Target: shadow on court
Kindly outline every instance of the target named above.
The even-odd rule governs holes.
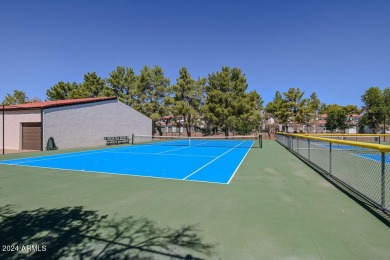
[[[0,240],[1,244],[0,259],[18,259],[26,257],[30,259],[57,259],[63,257],[75,258],[104,259],[204,259],[213,254],[214,245],[203,242],[195,225],[189,225],[176,229],[165,227],[160,227],[154,222],[145,218],[137,218],[133,216],[116,220],[99,215],[96,211],[86,210],[82,207],[69,207],[50,209],[39,208],[35,210],[16,212],[11,205],[0,207]],[[6,245],[14,245],[14,247],[3,248]],[[18,245],[17,251],[10,251],[15,250]]]

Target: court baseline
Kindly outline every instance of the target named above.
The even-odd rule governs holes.
[[[43,156],[28,158],[0,161],[0,164],[19,166],[35,167],[49,169],[104,173],[157,178],[172,179],[227,184],[235,173],[250,148],[203,147],[199,146],[189,146],[172,149],[172,147],[153,145],[140,145],[118,148],[113,148],[64,154]]]

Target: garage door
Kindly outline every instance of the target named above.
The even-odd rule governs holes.
[[[41,142],[42,144],[41,135],[41,123],[22,123],[22,149],[25,150],[41,150]]]

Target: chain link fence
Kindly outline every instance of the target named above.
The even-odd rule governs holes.
[[[334,138],[333,139],[327,138],[304,135],[288,134],[277,134],[276,139],[280,144],[318,170],[341,183],[371,202],[386,212],[390,214],[390,146],[351,141],[346,141],[342,138],[338,139]]]
[[[379,144],[390,145],[390,134],[347,134],[333,133],[335,134],[329,133],[322,133],[318,134],[310,134],[311,136],[315,136],[325,138],[340,140],[351,141],[369,143],[374,143]]]

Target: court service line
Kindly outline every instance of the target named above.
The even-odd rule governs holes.
[[[187,176],[182,179],[185,180],[191,176],[198,172],[204,168],[217,160],[234,149],[238,146],[242,144],[243,143],[245,142],[243,140],[242,142],[238,144],[232,148],[220,155],[211,161],[201,167]]]
[[[191,147],[191,145],[189,145],[187,146],[178,148],[169,150],[156,153],[154,154],[158,155],[172,151],[174,151],[184,149]],[[202,144],[192,145],[194,146],[198,146],[206,143],[200,143]]]
[[[154,154],[158,155],[172,151],[174,151],[188,148],[191,146],[184,146],[186,147],[182,147],[174,149],[164,151],[156,153]]]
[[[128,152],[113,152],[111,153],[120,154],[128,154],[145,155],[151,155],[168,156],[179,156],[196,157],[203,157],[214,158],[218,156],[197,155],[199,154],[162,154],[150,153],[146,153]]]

